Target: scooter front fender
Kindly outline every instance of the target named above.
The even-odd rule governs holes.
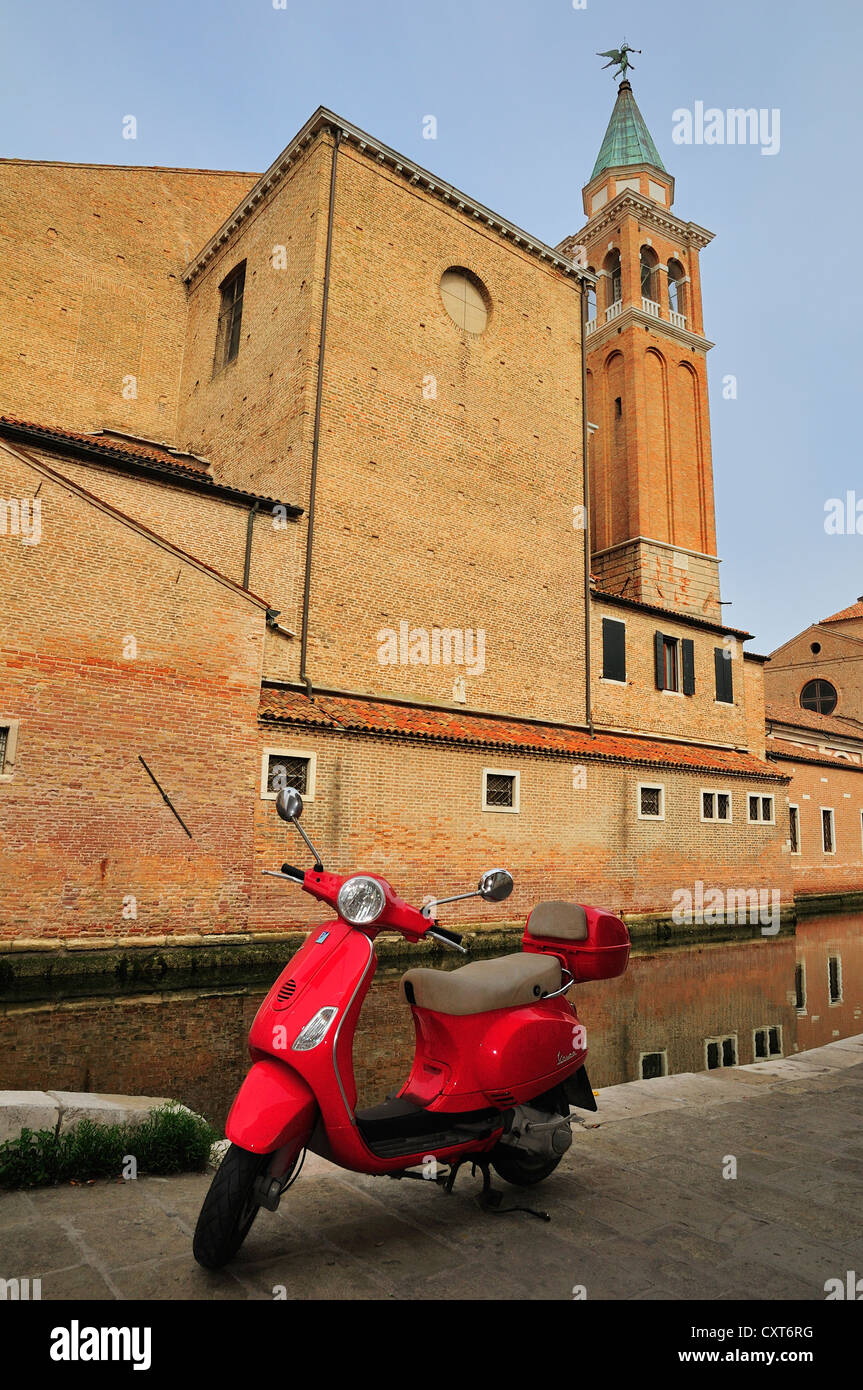
[[[226,1123],[226,1137],[234,1144],[251,1152],[263,1154],[281,1149],[290,1144],[298,1149],[305,1143],[313,1128],[318,1107],[315,1095],[305,1080],[287,1064],[276,1059],[266,1058],[256,1062],[247,1075],[234,1101]]]

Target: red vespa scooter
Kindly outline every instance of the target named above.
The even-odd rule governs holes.
[[[410,969],[400,982],[415,1023],[416,1049],[411,1073],[397,1095],[374,1107],[357,1111],[352,1052],[357,1019],[376,967],[374,941],[380,930],[396,930],[412,943],[428,937],[462,952],[461,937],[440,927],[434,919],[437,901],[417,910],[399,898],[379,874],[336,875],[325,871],[312,842],[298,823],[303,799],[294,788],[284,788],[276,799],[279,816],[294,824],[314,856],[314,868],[304,871],[285,863],[277,874],[336,909],[338,918],[312,930],[263,1001],[249,1033],[251,1067],[228,1116],[226,1131],[230,1144],[205,1198],[194,1235],[194,1256],[201,1265],[216,1269],[231,1259],[245,1239],[261,1206],[273,1210],[298,1173],[306,1148],[352,1171],[399,1177],[432,1158],[448,1167],[445,1183],[449,1191],[459,1167],[467,1159],[481,1168],[487,1192],[489,1162],[507,1182],[522,1186],[537,1184],[552,1172],[571,1143],[572,1107],[597,1109],[585,1069],[585,1032],[566,993],[574,982],[617,976],[625,971],[631,946],[625,924],[607,911],[564,902],[540,903],[529,915],[520,953],[470,963],[456,970]],[[485,873],[476,891],[438,902],[481,896],[485,901],[502,901],[512,892],[513,880],[506,870]]]

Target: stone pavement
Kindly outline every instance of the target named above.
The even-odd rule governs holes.
[[[607,1088],[599,1094],[599,1114],[574,1130],[573,1145],[552,1177],[535,1189],[513,1189],[498,1180],[507,1204],[525,1202],[552,1214],[548,1224],[524,1213],[488,1214],[474,1200],[480,1184],[464,1169],[449,1197],[432,1183],[348,1174],[312,1155],[276,1214],[262,1212],[237,1259],[222,1273],[203,1272],[191,1258],[191,1236],[210,1176],[197,1175],[0,1194],[0,1278],[42,1278],[42,1299],[269,1299],[282,1288],[289,1299],[571,1299],[577,1285],[592,1299],[825,1299],[824,1282],[863,1267],[863,1045],[863,1035],[778,1061],[702,1074],[688,1074]]]

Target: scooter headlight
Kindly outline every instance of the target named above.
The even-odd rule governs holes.
[[[337,897],[337,909],[343,919],[354,925],[374,923],[382,914],[386,905],[386,899],[383,889],[378,881],[368,876],[360,875],[349,879],[342,885]]]

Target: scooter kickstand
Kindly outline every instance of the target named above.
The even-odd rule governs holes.
[[[530,1214],[546,1222],[550,1222],[551,1218],[549,1213],[524,1206],[502,1206],[504,1195],[501,1191],[492,1187],[491,1180],[490,1165],[488,1160],[477,1159],[473,1161],[471,1174],[475,1176],[477,1166],[481,1170],[483,1178],[483,1188],[477,1199],[481,1209],[493,1214],[509,1214],[519,1212]]]

